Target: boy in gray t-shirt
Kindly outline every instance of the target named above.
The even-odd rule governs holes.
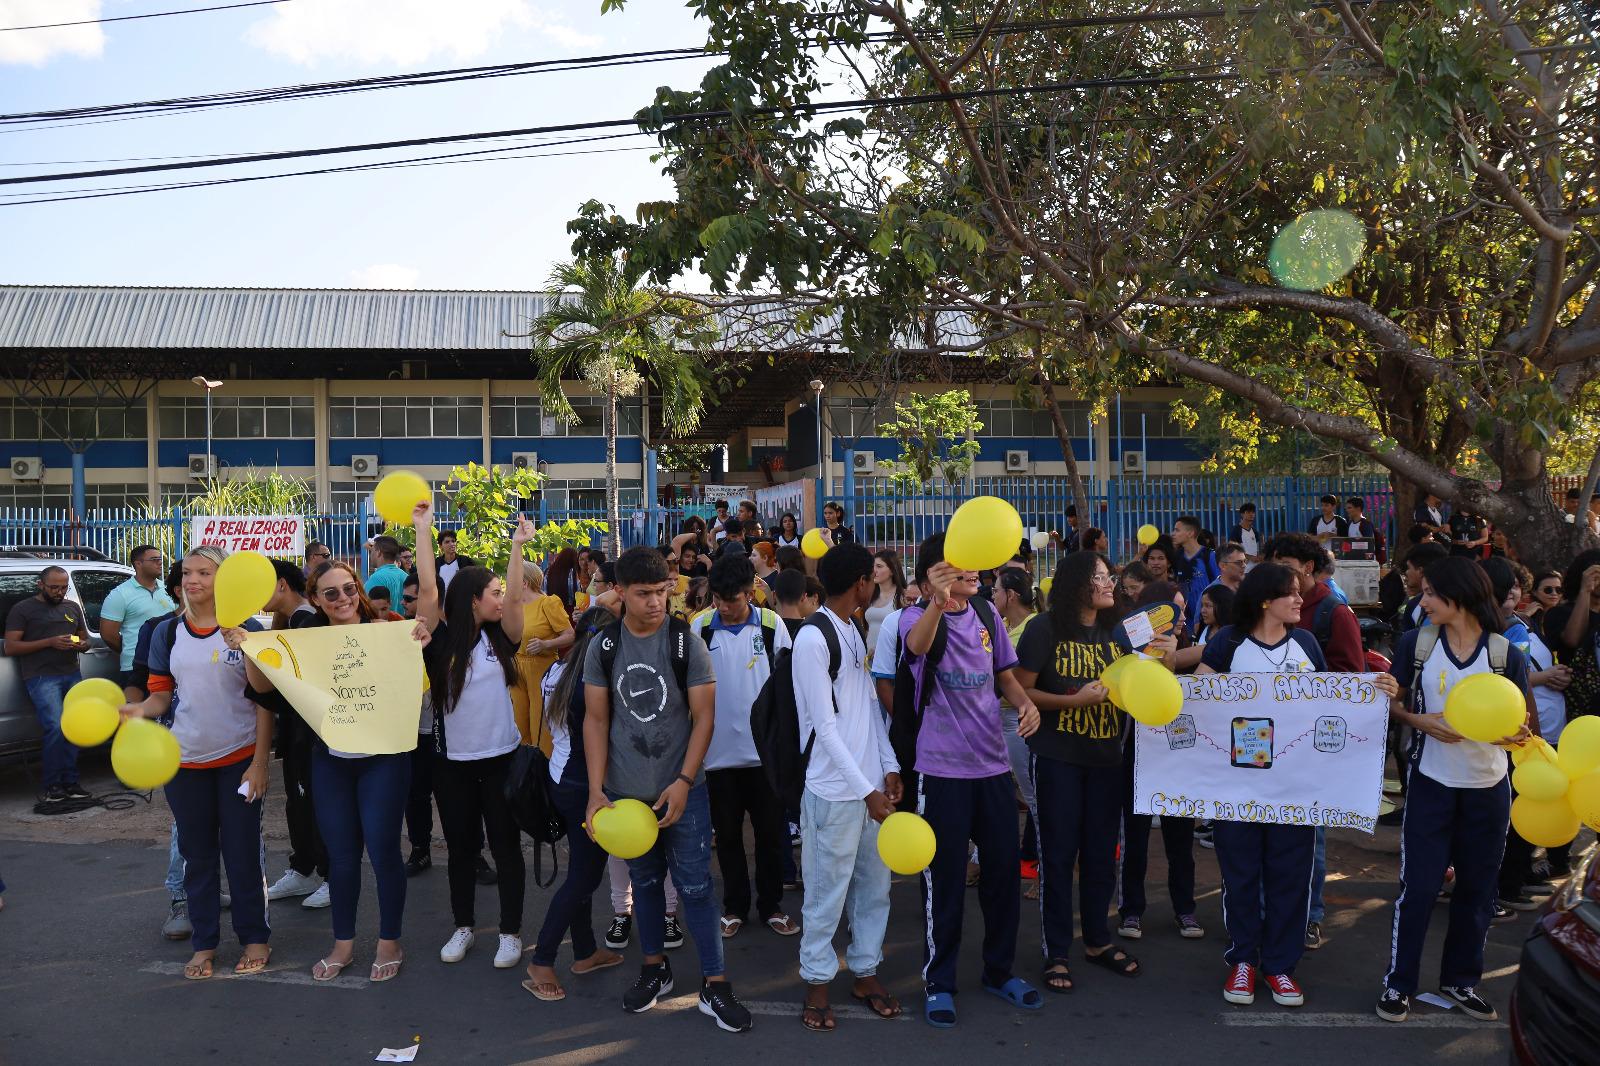
[[[592,828],[597,813],[618,798],[640,799],[658,812],[659,835],[650,850],[628,861],[635,895],[634,915],[645,960],[639,978],[623,996],[624,1009],[636,1013],[648,1010],[673,987],[672,971],[663,951],[665,917],[664,880],[669,868],[679,895],[681,917],[697,947],[703,978],[698,1007],[727,1032],[749,1030],[752,1020],[725,977],[718,908],[710,875],[711,823],[703,765],[714,727],[715,680],[708,651],[683,622],[668,617],[667,600],[674,588],[661,551],[640,545],[623,553],[614,566],[624,605],[624,619],[592,640],[584,663],[585,707],[583,734],[590,793],[585,824]]]

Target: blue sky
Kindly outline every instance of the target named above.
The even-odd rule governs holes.
[[[584,200],[597,197],[630,215],[638,201],[669,197],[672,190],[645,149],[597,154],[308,177],[92,200],[0,208],[0,283],[521,289],[542,287],[553,262],[570,254],[565,224]],[[678,0],[633,0],[625,11],[600,17],[600,0],[291,0],[272,6],[61,30],[0,33],[0,111],[12,113],[453,67],[701,44],[704,30]],[[458,85],[400,89],[53,129],[0,128],[0,174],[9,176],[90,168],[65,161],[266,151],[626,117],[651,101],[656,85],[692,86],[712,61],[695,60],[505,78]],[[0,27],[171,10],[226,0],[0,0]],[[4,189],[8,192],[91,187],[308,168],[318,162],[293,162]],[[395,157],[491,146],[484,143],[389,153]],[[337,162],[383,159],[369,153]]]

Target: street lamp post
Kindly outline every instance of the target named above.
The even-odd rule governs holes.
[[[826,459],[824,449],[822,422],[821,401],[824,383],[821,379],[813,379],[808,383],[815,395],[816,430],[818,453],[818,488],[814,521],[817,526],[823,525],[822,512],[823,504],[828,492]]]
[[[203,375],[196,375],[191,379],[193,383],[204,388],[206,403],[206,464],[209,475],[215,476],[211,469],[214,460],[213,451],[213,441],[212,390],[221,386],[222,381],[209,379]]]

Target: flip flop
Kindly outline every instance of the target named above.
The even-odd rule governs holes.
[[[312,969],[312,977],[315,982],[323,983],[331,981],[338,977],[342,971],[350,965],[352,960],[344,962],[332,962],[324,958],[314,965]],[[318,977],[317,970],[318,966],[322,968],[322,976]]]
[[[544,982],[536,982],[531,979],[526,979],[521,982],[521,986],[537,999],[544,1002],[558,1002],[566,998],[566,992],[558,983]],[[555,989],[555,994],[545,991],[540,989]]]
[[[610,960],[594,964],[584,969],[579,969],[579,965],[585,960],[576,960],[569,970],[576,975],[585,975],[609,968],[622,965],[624,958],[619,954],[614,954]]]
[[[372,983],[382,983],[393,979],[397,976],[404,961],[404,957],[381,963],[373,962],[368,980]]]
[[[876,993],[860,994],[852,992],[850,997],[864,1005],[880,1018],[888,1019],[897,1017],[903,1012],[900,1004],[890,995],[886,993]]]
[[[270,961],[272,951],[269,946],[267,955],[257,958],[252,958],[248,955],[242,956],[236,965],[234,972],[236,976],[248,976],[258,974],[265,970]]]
[[[1139,976],[1142,970],[1136,957],[1115,947],[1109,947],[1097,954],[1086,954],[1086,959],[1090,963],[1107,969],[1114,973],[1130,978]]]
[[[1042,1008],[1043,1003],[1041,994],[1021,978],[1011,977],[1002,985],[997,987],[981,982],[982,988],[988,993],[1004,1000],[1017,1008],[1028,1010],[1038,1010]]]
[[[953,994],[944,992],[928,994],[925,1001],[924,1014],[925,1021],[932,1027],[944,1029],[953,1028],[956,1024],[956,1017]]]
[[[203,980],[211,978],[214,972],[214,959],[209,957],[197,963],[186,964],[183,971],[183,975],[186,980]]]
[[[725,915],[720,920],[721,935],[725,939],[733,937],[742,927],[744,920],[733,916]]]
[[[836,1030],[836,1019],[830,1006],[803,1005],[800,1018],[803,1026],[811,1032],[832,1032]]]
[[[793,936],[800,932],[800,926],[787,915],[783,914],[775,914],[765,919],[765,924],[776,933],[783,936]]]

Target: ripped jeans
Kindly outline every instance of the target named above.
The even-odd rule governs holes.
[[[693,941],[699,957],[703,978],[720,977],[724,971],[723,946],[719,925],[720,907],[714,893],[710,869],[712,832],[707,787],[702,783],[690,789],[682,817],[671,826],[660,830],[656,844],[644,854],[628,861],[634,892],[634,917],[641,950],[646,957],[662,955],[666,912],[664,882],[669,869],[679,897],[679,918]]]

